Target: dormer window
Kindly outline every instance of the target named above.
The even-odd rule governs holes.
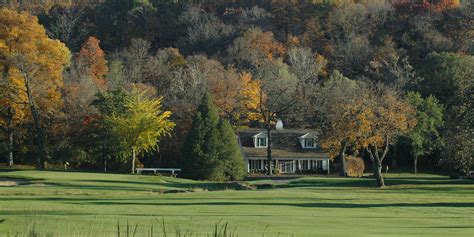
[[[262,132],[263,133],[259,133],[253,136],[254,143],[254,147],[257,148],[266,148],[268,144],[268,138],[266,134]]]
[[[299,138],[301,146],[304,149],[308,149],[317,148],[317,139],[318,135],[313,133],[308,133],[300,137]]]
[[[315,142],[313,138],[305,138],[304,141],[304,148],[315,148],[316,146],[315,147]]]
[[[256,147],[259,148],[266,148],[267,146],[267,138],[265,137],[257,137],[256,142]]]

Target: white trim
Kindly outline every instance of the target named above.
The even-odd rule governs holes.
[[[268,146],[268,137],[264,136],[266,137],[254,137],[254,147],[257,148],[267,148]],[[260,145],[259,140],[260,139],[264,139],[265,145],[263,146]]]
[[[318,147],[317,144],[317,140],[313,138],[300,138],[300,143],[302,148],[305,149],[313,149]],[[313,139],[313,146],[306,146],[306,141],[311,139],[312,141]]]
[[[307,133],[299,137],[301,138],[305,138],[309,135],[311,134],[309,133]]]
[[[253,138],[258,137],[261,135],[265,135],[265,137],[267,137],[266,134],[262,133],[264,132],[259,132],[261,133],[256,134],[253,136],[251,137],[255,137]]]

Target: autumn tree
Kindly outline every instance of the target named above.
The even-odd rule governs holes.
[[[408,133],[416,124],[416,120],[415,113],[411,105],[400,97],[397,91],[380,84],[376,85],[366,84],[360,92],[361,94],[360,98],[364,104],[363,109],[358,114],[360,134],[356,141],[357,146],[363,148],[368,154],[373,166],[374,176],[376,179],[378,187],[384,187],[385,185],[382,173],[382,162],[386,157],[389,150],[389,146],[395,142],[400,136]]]
[[[53,115],[61,105],[61,95],[60,91],[63,81],[62,73],[64,66],[69,62],[69,50],[59,41],[48,38],[44,28],[39,24],[37,18],[26,13],[19,13],[4,8],[0,8],[0,65],[3,76],[1,81],[6,82],[12,93],[18,95],[22,95],[19,101],[7,101],[7,107],[14,108],[12,104],[25,104],[27,109],[13,112],[18,113],[27,113],[33,120],[37,146],[38,144],[38,155],[37,164],[39,168],[44,168],[44,163],[48,158],[48,154],[44,119]]]
[[[16,90],[20,85],[22,81],[18,78],[14,78],[10,76],[7,68],[2,68],[3,70],[0,79],[0,106],[0,127],[2,131],[6,134],[7,142],[7,150],[8,156],[7,160],[8,166],[13,166],[14,162],[14,154],[13,150],[15,142],[15,132],[27,119],[27,112],[28,108],[24,102],[27,98],[26,93]]]
[[[278,118],[281,118],[289,113],[294,106],[294,102],[297,96],[296,92],[297,90],[297,80],[294,75],[289,72],[288,66],[279,60],[273,63],[268,63],[258,67],[254,78],[257,80],[260,87],[258,97],[258,105],[255,112],[258,114],[267,132],[268,140],[267,150],[268,168],[268,174],[273,175],[272,166],[272,147],[271,145],[272,139],[271,135],[272,127]]]
[[[262,30],[258,28],[251,28],[243,33],[241,36],[234,40],[233,44],[229,47],[228,52],[230,63],[234,63],[238,69],[254,70],[255,68],[271,62],[285,55],[285,49],[283,45],[275,39],[272,32],[262,32]]]
[[[306,95],[306,90],[308,86],[310,87],[316,85],[319,81],[319,77],[322,72],[326,66],[327,62],[325,58],[320,55],[313,53],[310,48],[304,47],[292,47],[288,52],[288,59],[290,67],[290,71],[295,75],[298,80],[298,89],[302,94],[304,98]]]
[[[58,39],[62,42],[66,44],[72,51],[76,52],[78,50],[90,31],[93,26],[91,22],[89,22],[86,16],[88,10],[89,9],[81,6],[66,6],[58,5],[50,9],[47,15],[47,20],[45,25],[48,34],[53,38]]]
[[[318,93],[321,97],[320,106],[320,112],[323,119],[321,125],[323,131],[322,140],[322,146],[330,151],[332,157],[338,156],[341,162],[341,168],[340,173],[342,177],[347,175],[345,159],[347,149],[355,144],[362,131],[360,128],[362,121],[360,116],[365,105],[362,100],[358,100],[360,86],[357,82],[345,77],[338,71],[334,71],[327,82],[325,82]]]
[[[125,106],[126,109],[124,114],[115,114],[113,113],[105,119],[109,121],[112,126],[112,132],[117,138],[122,149],[124,155],[131,155],[131,173],[135,173],[136,156],[144,152],[154,151],[158,149],[158,143],[162,136],[169,135],[175,124],[169,120],[171,113],[170,111],[162,111],[161,107],[161,98],[155,99],[146,97],[145,92],[134,88],[127,99]]]
[[[232,25],[227,25],[219,18],[212,13],[208,13],[199,7],[195,6],[189,6],[179,18],[181,23],[187,26],[186,34],[183,40],[185,43],[185,52],[202,53],[206,53],[210,55],[222,51],[231,41],[235,33],[235,27]]]
[[[241,102],[244,107],[245,115],[242,115],[248,123],[257,122],[261,122],[261,117],[259,112],[259,108],[261,92],[260,81],[253,79],[252,74],[248,73],[249,72],[245,72],[241,74],[241,90],[239,91],[240,97],[242,100]]]
[[[82,45],[81,49],[77,55],[78,62],[84,65],[88,69],[92,79],[100,90],[104,90],[107,86],[106,77],[108,69],[104,51],[100,48],[99,43],[100,41],[94,37],[89,37],[86,42]]]

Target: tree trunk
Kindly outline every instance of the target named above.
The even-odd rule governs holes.
[[[386,155],[388,149],[386,145],[386,147],[382,157],[380,157],[378,149],[376,146],[365,148],[368,153],[373,165],[373,174],[376,180],[376,186],[381,188],[386,186],[385,185],[382,173],[382,163],[383,159]],[[373,147],[374,151],[371,150]]]
[[[341,148],[339,155],[339,156],[341,160],[341,166],[340,175],[344,177],[348,176],[347,175],[347,170],[345,158],[345,151],[347,146],[347,142],[345,141],[344,141]]]
[[[23,73],[27,96],[28,96],[28,103],[34,122],[34,127],[35,125],[37,143],[38,147],[37,166],[38,169],[44,169],[44,162],[49,159],[49,155],[46,146],[45,134],[43,129],[41,125],[41,117],[33,98],[33,97],[29,82],[31,81],[27,73]]]
[[[102,154],[103,170],[105,172],[107,172],[107,168],[106,151],[106,140],[107,139],[103,138],[102,145],[102,152],[101,156]]]
[[[381,187],[379,188],[385,187],[384,179],[382,173],[382,163],[378,157],[374,157],[376,158],[373,160],[374,175],[376,179],[377,187]],[[377,154],[376,156],[378,156]]]
[[[13,110],[10,106],[7,110],[7,128],[6,130],[8,137],[7,147],[8,151],[8,166],[10,166],[10,167],[14,165],[14,158],[13,154],[14,144],[13,123]]]
[[[131,173],[133,174],[135,173],[135,169],[136,157],[135,148],[133,148],[132,151],[132,168]]]
[[[14,144],[13,131],[13,129],[9,129],[8,134],[8,166],[12,167],[14,164],[13,148]]]
[[[416,176],[417,172],[417,166],[418,156],[414,155],[413,157],[414,161],[413,159],[414,164],[413,162],[414,166],[414,173]]]
[[[272,176],[273,175],[272,164],[272,160],[271,143],[271,126],[269,122],[267,125],[267,151],[268,169],[268,175]]]

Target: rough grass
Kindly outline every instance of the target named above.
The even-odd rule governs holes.
[[[474,231],[474,180],[451,180],[444,176],[396,174],[387,175],[386,182],[389,187],[384,189],[373,188],[374,181],[370,179],[312,177],[292,180],[288,182],[256,181],[250,183],[264,189],[235,191],[240,185],[192,181],[167,177],[68,172],[26,171],[0,172],[0,177],[19,178],[28,180],[27,184],[14,187],[0,187],[0,235],[26,233],[34,227],[35,231],[56,236],[116,236],[117,222],[135,227],[138,222],[137,236],[147,236],[147,231],[159,220],[164,220],[168,228],[195,234],[212,233],[215,223],[225,220],[238,236],[429,236],[471,236]]]

